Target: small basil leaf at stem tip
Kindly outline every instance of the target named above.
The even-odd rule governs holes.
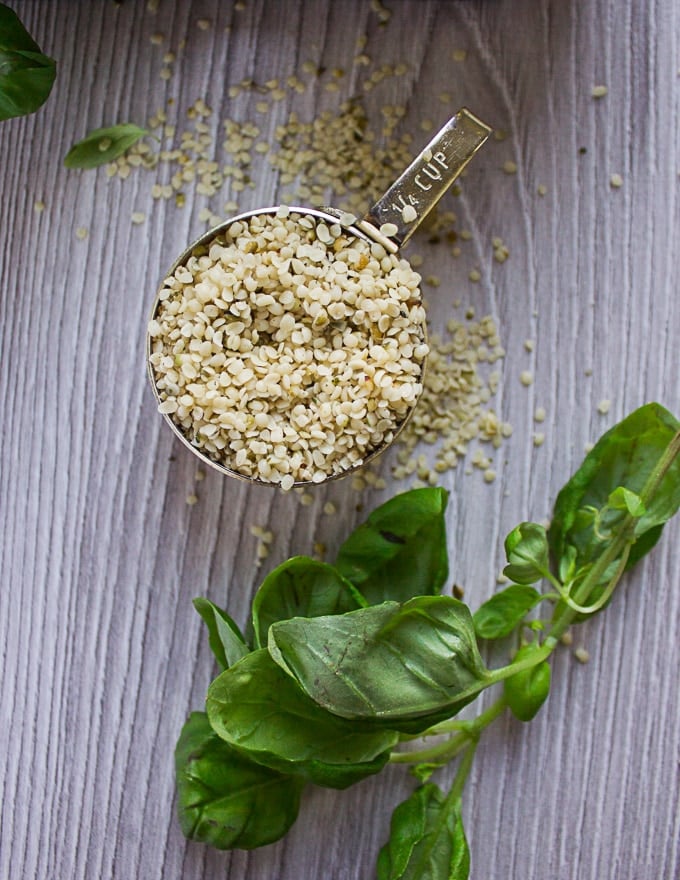
[[[545,529],[542,525],[531,522],[523,522],[512,530],[505,539],[505,545],[506,557],[509,563],[503,570],[504,575],[516,583],[524,585],[532,584],[550,574],[549,557],[549,548]]]
[[[342,613],[356,609],[366,604],[358,590],[329,564],[303,556],[296,556],[287,560],[267,575],[255,596],[252,605],[253,628],[256,647],[266,647],[269,627],[277,621],[297,617],[314,617]]]
[[[69,151],[64,160],[64,165],[69,168],[90,169],[113,161],[123,154],[143,137],[151,135],[149,131],[131,123],[125,123],[91,131],[84,139],[76,143]]]
[[[251,849],[269,844],[283,837],[297,818],[301,793],[304,783],[299,777],[287,776],[253,762],[235,751],[214,732],[205,713],[193,711],[182,729],[175,751],[175,759],[178,811],[181,828],[187,838],[209,844],[219,849]]]
[[[439,593],[448,576],[448,562],[444,514],[449,494],[442,488],[422,488],[400,493],[373,511],[364,523],[355,530],[340,547],[335,565],[341,573],[359,589],[369,604],[374,605],[386,600],[405,601],[417,595],[434,595]]]
[[[433,723],[432,716],[451,717],[488,685],[488,673],[479,653],[470,612],[465,604],[448,596],[421,596],[404,603],[388,602],[344,614],[310,619],[297,618],[273,624],[269,632],[269,651],[274,659],[318,705],[343,718],[378,722],[407,733],[422,731]]]
[[[210,647],[221,669],[226,669],[246,655],[250,650],[237,625],[225,610],[221,609],[207,599],[200,597],[193,599],[194,607],[208,628]]]
[[[4,4],[0,3],[0,121],[33,113],[46,101],[52,89],[56,74],[56,62],[41,52],[40,48],[27,31],[14,11]]]
[[[282,772],[295,774],[318,785],[334,788],[344,788],[381,770],[398,739],[398,734],[382,727],[353,723],[333,715],[315,704],[281,668],[274,663],[266,649],[261,649],[250,654],[216,678],[209,687],[206,704],[209,720],[215,732],[234,748],[252,760]]]
[[[505,589],[497,593],[481,605],[473,615],[473,621],[476,634],[479,638],[490,639],[496,639],[506,637],[518,626],[528,612],[542,600],[543,596],[531,586],[518,584],[512,584]]]
[[[546,660],[526,669],[522,670],[504,681],[504,698],[509,708],[518,720],[527,722],[533,719],[547,698],[550,689],[551,675],[550,665]],[[533,643],[520,648],[512,661],[518,663],[529,658],[535,653],[539,646]]]
[[[646,511],[645,506],[639,495],[624,487],[620,486],[609,495],[607,502],[607,506],[612,509],[618,510],[622,510],[637,518],[641,517]]]
[[[468,880],[470,861],[469,850],[462,822],[460,798],[452,798],[443,794],[437,785],[429,783],[416,789],[413,794],[394,810],[391,821],[390,838],[380,851],[377,866],[377,880]]]

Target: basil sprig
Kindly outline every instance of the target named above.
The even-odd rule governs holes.
[[[16,14],[5,4],[0,3],[0,121],[33,113],[46,101],[52,89],[56,74],[56,62],[44,54],[25,28]]]
[[[284,835],[296,817],[301,788],[308,783],[341,789],[379,771],[387,762],[411,764],[422,784],[393,814],[390,837],[378,857],[377,880],[467,880],[470,858],[463,826],[461,796],[482,731],[508,709],[522,722],[533,719],[551,690],[549,658],[568,627],[599,612],[610,600],[622,574],[654,546],[666,521],[680,508],[680,423],[658,404],[648,404],[607,432],[557,497],[551,528],[524,521],[506,537],[507,575],[514,582],[484,603],[473,616],[463,603],[440,593],[448,571],[444,517],[447,495],[442,489],[420,489],[398,495],[377,509],[343,544],[334,566],[297,556],[279,566],[266,577],[253,601],[250,644],[227,614],[206,599],[195,603],[208,628],[210,644],[222,671],[209,687],[205,713],[192,713],[180,736],[176,756],[179,814],[184,834],[222,848],[262,846]],[[476,639],[514,638],[509,664],[489,671],[484,664]],[[456,714],[483,690],[502,682],[502,695],[474,719],[458,720]],[[428,781],[433,772],[459,757],[458,770],[448,793]],[[402,749],[399,744],[418,735],[437,736],[436,744]],[[553,610],[545,619],[532,617],[546,604]]]

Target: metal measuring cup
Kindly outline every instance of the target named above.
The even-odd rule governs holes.
[[[463,107],[443,127],[362,219],[343,224],[343,232],[371,244],[378,242],[388,253],[395,254],[408,240],[489,137],[492,129]],[[170,276],[193,256],[205,254],[212,243],[225,235],[232,224],[260,215],[278,215],[281,205],[242,213],[227,220],[203,234],[178,257],[164,278]],[[212,457],[193,443],[167,413],[163,413],[165,420],[180,440],[205,464],[225,474],[248,482],[277,487],[278,482],[243,473]],[[389,440],[368,451],[359,462],[337,473],[330,473],[322,480],[294,480],[293,488],[336,479],[364,466],[391,445],[409,420],[416,405],[416,400],[404,418],[391,433]],[[289,212],[334,224],[347,215],[333,208],[314,209],[290,206]],[[162,402],[151,361],[153,338],[147,332],[147,365],[150,382],[158,404]],[[152,321],[157,315],[165,283],[160,283],[150,316]],[[425,323],[423,319],[422,338],[426,339]]]

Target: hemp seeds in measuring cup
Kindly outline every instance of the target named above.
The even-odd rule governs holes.
[[[162,412],[169,417],[187,441],[211,461],[237,474],[290,489],[297,483],[322,482],[357,467],[393,440],[420,394],[423,365],[427,351],[419,276],[406,261],[349,228],[355,218],[281,207],[237,219],[165,279],[149,329],[149,361]]]
[[[449,121],[361,220],[330,208],[322,210],[281,206],[241,214],[208,232],[178,258],[157,295],[147,333],[148,370],[159,408],[181,441],[205,462],[232,476],[285,489],[339,477],[366,463],[390,444],[407,421],[421,392],[428,346],[419,274],[397,253],[489,136],[490,128],[464,108]]]

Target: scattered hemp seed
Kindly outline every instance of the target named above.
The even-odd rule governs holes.
[[[495,470],[491,468],[488,468],[484,471],[483,478],[486,483],[491,483],[495,480],[497,475]]]
[[[623,179],[621,175],[617,173],[613,173],[610,178],[610,186],[616,189],[621,188],[623,184]]]
[[[518,167],[516,163],[511,160],[509,160],[503,163],[503,170],[507,175],[512,175],[517,173]]]
[[[150,41],[153,45],[161,45],[164,41],[164,35],[160,33],[151,34]]]
[[[417,218],[417,212],[415,208],[411,205],[405,205],[402,210],[402,218],[404,223],[410,223],[414,222]]]
[[[196,471],[195,476],[195,480],[196,482],[200,482],[204,480],[206,475],[204,471],[200,469]]]
[[[535,410],[534,415],[534,420],[540,423],[544,421],[546,417],[546,410],[542,407],[538,406]]]
[[[312,494],[308,492],[304,492],[300,494],[300,503],[304,506],[309,506],[313,504],[314,498]]]
[[[88,229],[85,227],[78,227],[75,231],[75,235],[77,239],[81,240],[85,240],[88,236]]]
[[[502,142],[506,140],[508,135],[506,131],[502,129],[496,129],[493,133],[494,140],[498,142]]]
[[[542,197],[546,195],[548,191],[547,187],[543,184],[539,184],[537,188],[537,191],[538,195]]]
[[[460,49],[454,49],[451,56],[454,61],[459,63],[465,61],[467,56],[467,50],[458,48]]]
[[[397,234],[398,228],[396,224],[387,222],[381,225],[379,230],[381,234],[387,237],[393,236]]]
[[[602,98],[608,94],[608,90],[607,86],[603,85],[594,85],[591,90],[591,94],[593,98]]]
[[[530,339],[526,339],[524,343],[524,347],[526,351],[530,353],[534,351],[535,345],[535,344],[534,340]]]
[[[573,644],[573,637],[572,632],[568,630],[561,636],[560,640],[562,644],[568,647]]]
[[[199,29],[203,31],[208,31],[211,27],[211,23],[210,19],[204,18],[196,20],[196,24]]]
[[[501,571],[496,577],[496,582],[498,585],[502,585],[508,583],[508,577]]]
[[[168,67],[162,67],[159,75],[162,80],[167,81],[171,78],[172,74],[172,70]]]
[[[323,505],[323,514],[331,516],[337,513],[337,507],[333,502],[329,501]]]
[[[580,663],[585,664],[589,662],[590,656],[588,651],[584,648],[577,648],[574,652],[574,656],[576,660]]]
[[[541,432],[535,432],[533,435],[533,444],[536,448],[542,446],[545,440],[545,434]]]
[[[602,415],[606,415],[609,411],[611,406],[611,401],[607,399],[602,399],[599,403],[597,407],[598,412]]]
[[[42,213],[45,209],[46,206],[44,201],[38,200],[34,202],[34,209],[36,213]]]
[[[146,216],[143,212],[133,212],[131,216],[131,220],[133,224],[138,225],[144,223]]]
[[[186,496],[186,504],[190,506],[194,506],[198,501],[198,496],[195,494],[190,494]]]
[[[523,385],[527,387],[533,384],[534,379],[533,374],[529,371],[522,371],[520,375],[520,381]]]
[[[588,454],[594,447],[594,443],[590,442],[587,442],[584,446],[584,450],[585,454]]]
[[[479,270],[475,268],[470,271],[468,277],[470,281],[474,283],[478,283],[481,279],[481,274]]]
[[[494,250],[494,259],[499,263],[504,263],[508,258],[511,253],[501,238],[495,237],[492,242]]]

